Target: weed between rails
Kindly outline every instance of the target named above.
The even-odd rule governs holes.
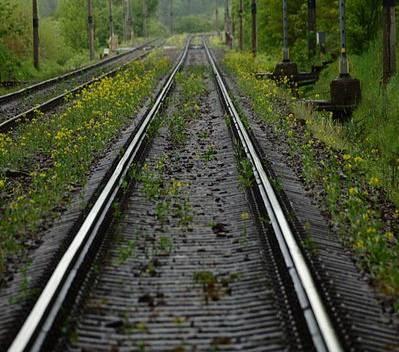
[[[187,137],[187,124],[198,117],[200,109],[197,103],[201,96],[206,91],[203,82],[205,69],[201,67],[178,73],[176,79],[178,95],[171,98],[179,113],[174,113],[156,119],[150,127],[149,138],[155,137],[162,127],[166,127],[169,141],[172,147],[170,155],[164,153],[153,165],[145,164],[140,169],[136,166],[131,168],[130,175],[136,182],[141,183],[142,191],[147,199],[153,203],[155,216],[162,229],[169,223],[173,222],[184,228],[188,228],[193,220],[192,209],[187,191],[187,183],[168,177],[173,171],[168,168],[172,163],[171,158],[176,156],[177,149],[183,147]],[[167,236],[160,236],[152,246],[146,248],[146,254],[150,259],[146,272],[151,275],[157,273],[152,263],[153,256],[167,256],[174,250],[173,237]],[[121,253],[122,257],[128,251],[129,245]]]
[[[170,61],[156,54],[152,54],[145,60],[132,63],[127,69],[112,78],[106,78],[86,89],[61,113],[46,119],[40,114],[30,123],[22,126],[13,134],[0,134],[0,192],[2,212],[0,226],[0,275],[6,271],[6,262],[9,255],[17,253],[24,248],[24,243],[42,227],[44,219],[48,222],[59,214],[59,207],[68,204],[71,193],[85,183],[91,167],[97,157],[130,119],[154,88],[159,78],[165,74],[170,67]],[[6,170],[19,170],[29,175],[29,180],[22,186],[17,178],[8,177]],[[48,159],[45,169],[41,163],[33,161],[39,153]]]
[[[273,127],[276,132],[285,136],[293,160],[300,163],[305,181],[311,186],[322,185],[324,192],[323,197],[335,227],[345,243],[350,247],[357,256],[359,264],[370,273],[371,278],[381,292],[392,297],[396,310],[399,309],[399,244],[395,234],[398,230],[399,211],[386,203],[386,194],[382,188],[385,184],[382,179],[374,175],[370,167],[370,161],[359,152],[354,154],[336,150],[314,137],[315,129],[313,120],[300,121],[294,114],[280,111],[290,109],[303,117],[305,113],[302,106],[285,91],[280,90],[271,82],[253,79],[253,72],[261,71],[265,69],[248,55],[228,54],[225,60],[226,68],[236,76],[239,87],[249,96],[254,110],[259,118]],[[306,245],[316,252],[313,244],[307,241]],[[286,107],[281,109],[282,104]]]
[[[240,275],[238,273],[234,273],[226,275],[215,275],[214,273],[207,271],[201,271],[193,273],[193,280],[195,284],[201,284],[206,304],[210,301],[217,301],[221,299],[226,294],[230,295],[232,290],[230,285],[239,279]]]
[[[178,107],[175,112],[171,114],[168,118],[167,126],[169,131],[169,136],[173,146],[177,147],[179,146],[183,146],[187,138],[187,124],[198,117],[200,112],[200,107],[197,102],[206,91],[205,86],[203,81],[205,73],[207,72],[207,68],[202,66],[197,66],[195,67],[191,67],[187,70],[177,74],[176,79],[179,95],[176,99],[175,104]]]

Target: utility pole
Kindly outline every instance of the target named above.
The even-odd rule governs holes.
[[[110,40],[112,41],[114,34],[113,18],[112,7],[112,0],[110,0],[108,1],[109,7],[109,30]]]
[[[128,0],[128,24],[129,28],[130,42],[133,43],[134,35],[133,18],[133,0]]]
[[[148,36],[147,29],[147,22],[148,10],[146,0],[142,0],[143,16],[143,33],[144,37],[146,37]]]
[[[170,22],[170,33],[173,34],[174,30],[174,19],[173,4],[173,0],[169,0],[169,8],[170,14],[169,18]]]
[[[333,113],[333,118],[340,120],[344,120],[351,116],[353,110],[359,103],[361,99],[361,87],[359,79],[352,78],[349,72],[349,64],[347,55],[346,32],[345,5],[345,0],[339,0],[339,16],[340,28],[341,52],[339,60],[339,74],[338,78],[332,81],[330,87],[331,102],[334,107],[339,107],[339,109]]]
[[[241,52],[243,49],[243,0],[240,0],[239,9],[239,48]]]
[[[218,4],[218,0],[215,0],[215,24],[217,33],[220,38],[219,23],[219,15]]]
[[[288,40],[288,0],[284,0],[282,1],[283,33],[283,60],[276,65],[274,72],[274,76],[277,81],[283,80],[287,78],[290,80],[294,79],[298,73],[298,68],[297,63],[291,62],[290,58]]]
[[[129,0],[123,0],[123,40],[126,44],[128,42],[129,32],[129,27],[128,29],[129,23],[128,25],[129,19]]]
[[[316,0],[308,0],[308,58],[310,59],[314,57],[316,53]]]
[[[283,0],[283,62],[289,62],[290,60],[289,54],[288,39],[288,15],[287,4],[287,0]]]
[[[339,62],[339,73],[340,77],[344,77],[349,75],[349,63],[347,55],[347,51],[346,28],[346,16],[345,1],[343,0],[339,0],[339,9],[340,13],[339,17],[340,29],[341,50]]]
[[[231,23],[229,7],[229,0],[225,0],[225,37],[226,45],[232,48],[232,40],[231,27]]]
[[[37,70],[38,69],[40,68],[39,59],[39,22],[38,9],[37,0],[32,0],[32,14],[33,34],[33,52],[34,66]]]
[[[254,57],[256,57],[257,51],[257,7],[256,0],[252,0],[251,10],[252,16],[252,52]]]
[[[93,0],[88,0],[88,40],[89,50],[90,60],[94,60],[95,53],[94,44],[94,29],[93,10]]]
[[[383,40],[384,44],[383,51],[383,84],[386,85],[389,81],[392,76],[396,73],[396,19],[395,14],[396,0],[383,0]]]

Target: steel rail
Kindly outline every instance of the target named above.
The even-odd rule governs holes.
[[[294,235],[291,230],[288,222],[254,145],[236,109],[214,59],[204,39],[203,43],[216,80],[219,91],[224,104],[233,121],[233,125],[239,137],[242,146],[252,166],[258,188],[276,236],[282,256],[296,292],[310,334],[312,338],[315,349],[319,352],[339,352],[344,350],[339,340],[321,297],[317,289],[309,268]]]
[[[147,51],[132,59],[132,60],[109,71],[76,87],[48,100],[6,120],[0,123],[0,133],[4,133],[7,132],[18,124],[22,121],[33,119],[37,111],[44,113],[47,112],[61,104],[69,94],[73,96],[77,94],[87,87],[94,83],[99,81],[106,77],[112,76],[119,72],[127,66],[133,61],[136,61],[141,59],[148,55],[151,51]]]
[[[130,50],[123,53],[98,62],[63,74],[37,83],[32,85],[10,93],[0,96],[0,104],[12,101],[26,95],[51,85],[68,79],[73,77],[78,76],[91,70],[100,67],[118,60],[128,55],[145,48],[155,42],[158,39],[155,39],[148,42],[133,48]]]
[[[58,264],[26,320],[8,350],[10,352],[40,351],[44,343],[51,333],[51,329],[78,275],[84,268],[83,264],[88,256],[94,242],[118,192],[121,188],[124,178],[135,159],[147,134],[148,127],[160,109],[172,88],[176,74],[180,70],[186,59],[190,42],[189,38],[179,59],[154,103],[127,147],[124,153],[97,199],[67,250]]]

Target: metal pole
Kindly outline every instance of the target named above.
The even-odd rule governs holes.
[[[283,61],[285,62],[290,61],[289,55],[288,40],[288,17],[287,4],[287,0],[283,0]]]
[[[396,19],[395,12],[396,0],[383,0],[383,16],[384,20],[383,39],[384,43],[383,52],[383,82],[386,86],[392,76],[396,73]]]
[[[109,32],[111,41],[114,35],[113,17],[112,10],[112,0],[109,0]]]
[[[233,40],[232,23],[232,17],[230,12],[229,3],[230,0],[227,0],[227,16],[228,22],[227,20],[228,36],[228,45],[231,50],[233,45]],[[232,8],[231,9],[232,11]]]
[[[229,0],[225,0],[225,39],[226,45],[232,48],[232,39],[231,26],[231,22],[229,6]]]
[[[218,36],[220,36],[219,25],[219,15],[218,4],[218,0],[215,0],[215,23],[216,29]]]
[[[129,0],[124,0],[123,4],[124,20],[124,42],[127,43],[129,39]]]
[[[227,46],[228,44],[228,10],[229,12],[228,5],[228,0],[225,0],[225,9],[224,18],[225,24],[224,22],[225,36],[225,42]]]
[[[243,0],[240,0],[239,15],[239,48],[242,52],[243,48]]]
[[[345,5],[345,0],[339,0],[339,4],[340,24],[341,50],[339,64],[339,72],[341,77],[350,75],[349,74],[349,64],[347,54],[346,31]]]
[[[34,66],[37,70],[38,69],[40,68],[39,59],[39,22],[38,9],[37,0],[33,0],[32,3],[32,14],[33,34],[33,56]]]
[[[251,13],[252,11],[252,52],[254,57],[256,56],[257,52],[257,7],[256,0],[252,0]]]
[[[308,55],[309,59],[315,56],[316,52],[316,0],[308,0]]]
[[[174,30],[174,19],[173,4],[173,0],[171,0],[169,1],[170,9],[169,7],[170,13],[170,33],[173,34]]]
[[[143,33],[144,37],[147,37],[148,33],[147,32],[147,15],[148,17],[147,10],[147,5],[146,0],[142,0],[143,14]]]
[[[129,12],[129,21],[130,42],[133,43],[134,35],[133,18],[133,0],[128,0]]]
[[[94,60],[95,55],[94,42],[94,30],[93,11],[93,0],[88,0],[88,38],[89,50],[90,60]]]

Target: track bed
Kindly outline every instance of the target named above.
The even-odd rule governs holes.
[[[72,335],[77,340],[68,342],[69,350],[89,350],[108,351],[113,348],[122,350],[177,351],[243,350],[248,351],[265,351],[264,346],[269,346],[266,350],[283,350],[288,341],[278,308],[277,293],[273,288],[268,272],[273,266],[264,256],[258,231],[239,177],[234,149],[204,50],[195,48],[189,52],[183,76],[194,70],[203,70],[203,83],[206,89],[197,103],[199,107],[198,115],[188,121],[185,144],[176,146],[172,141],[167,127],[161,127],[145,162],[149,170],[155,170],[162,159],[162,179],[165,186],[178,182],[181,186],[171,202],[170,214],[160,222],[156,207],[167,199],[149,200],[141,183],[133,190],[128,199],[120,221],[108,232],[115,240],[107,250],[108,254],[100,265],[102,269],[78,319]],[[181,106],[179,85],[171,97],[164,119],[174,119]],[[185,207],[185,220],[173,211]],[[129,253],[129,245],[132,249],[125,261],[120,265],[121,253]],[[215,152],[208,159],[206,153],[210,145]]]

